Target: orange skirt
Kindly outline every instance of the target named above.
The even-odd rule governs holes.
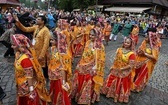
[[[71,105],[71,102],[67,92],[63,89],[62,88],[62,84],[61,79],[57,79],[59,80],[51,80],[50,83],[50,92],[52,101],[52,105]]]
[[[83,52],[84,46],[83,45],[79,43],[80,44],[76,44],[75,47],[75,49],[74,56],[77,57],[81,56]]]
[[[93,90],[93,83],[92,78],[94,77],[89,74],[81,74],[77,71],[79,70],[77,70],[74,75],[73,81],[74,79],[73,85],[72,98],[76,98],[75,99],[78,104],[90,104],[91,102]]]
[[[135,73],[135,80],[134,78],[135,82],[134,80],[135,89],[137,92],[142,91],[146,85],[148,80],[148,71],[146,63],[145,65],[144,65],[140,68],[135,70],[136,75]]]
[[[106,95],[106,97],[111,97],[115,99],[115,101],[124,102],[128,102],[129,97],[131,88],[131,75],[127,76],[128,77],[120,78],[115,76],[111,74],[110,74],[106,80],[102,88],[101,93]]]
[[[39,98],[38,93],[35,91],[37,95],[34,99],[35,100],[30,99],[29,96],[24,96],[22,97],[18,96],[17,105],[47,105],[47,103],[43,101]]]

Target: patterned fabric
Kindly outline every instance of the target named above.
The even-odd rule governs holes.
[[[13,44],[14,43],[19,49],[20,47],[24,48],[23,53],[24,53],[30,56],[31,58],[31,52],[30,54],[29,48],[32,47],[31,41],[24,35],[20,34],[14,34],[16,35],[12,35],[11,39]]]
[[[158,40],[157,33],[151,32],[149,32],[149,37],[151,48],[156,48],[158,44]]]
[[[63,29],[63,27],[64,27],[67,23],[68,25],[67,20],[63,19],[59,19],[58,24],[62,25],[61,26],[61,29]]]
[[[110,73],[106,79],[101,90],[101,93],[106,95],[106,97],[110,97],[114,98],[114,101],[117,102],[117,101],[122,102],[126,102],[126,104],[129,100],[130,91],[131,87],[131,72],[132,68],[131,68],[127,70],[123,70],[121,71],[117,69],[119,68],[123,68],[129,65],[130,60],[135,60],[135,56],[134,52],[131,51],[125,54],[122,52],[122,48],[118,48],[116,53],[117,53],[112,67],[111,68]]]
[[[140,92],[138,91],[142,91],[147,84],[153,72],[153,70],[158,59],[159,53],[159,49],[154,47],[154,46],[158,46],[157,45],[150,43],[152,44],[150,44],[146,42],[148,41],[144,40],[139,48],[139,50],[144,52],[150,55],[151,57],[152,55],[154,59],[150,59],[147,57],[143,55],[137,53],[136,62],[137,62],[135,71],[136,77],[134,79],[135,91]],[[150,36],[148,37],[153,37],[155,43],[155,38],[157,37],[153,36]],[[150,45],[154,45],[151,49],[151,46]],[[152,38],[150,39],[151,41],[152,43]]]
[[[96,33],[95,32],[96,36],[95,47],[96,49],[100,49],[102,44],[102,37],[99,30],[95,28],[93,29]]]
[[[58,39],[58,52],[64,54],[66,53],[67,48],[66,35],[64,35],[60,33],[57,34],[58,36],[57,35]]]
[[[72,97],[75,98],[78,104],[90,104],[100,100],[99,98],[100,96],[100,87],[101,87],[103,83],[104,69],[105,53],[103,44],[101,42],[101,49],[98,45],[97,50],[95,46],[96,41],[94,42],[93,42],[90,40],[86,43],[84,51],[82,55],[82,57],[79,63],[78,64],[77,69],[74,75],[73,80],[74,81],[73,86]],[[96,35],[98,35],[97,33]]]
[[[24,84],[27,80],[27,76],[28,77],[33,75],[33,78],[35,78],[36,86],[35,90],[36,90],[40,99],[46,102],[51,102],[50,96],[49,95],[45,87],[46,83],[45,84],[45,79],[42,72],[42,69],[38,61],[36,56],[35,51],[29,39],[25,36],[20,34],[17,34],[12,36],[12,40],[15,45],[24,49],[22,52],[16,52],[15,64],[16,77],[15,75],[16,80],[16,84],[22,86],[23,83],[23,87],[23,89],[25,85]],[[29,67],[25,67],[24,69],[24,65],[26,65],[26,64],[20,65],[23,63],[20,63],[25,59],[29,59],[30,61],[25,63],[29,63],[31,62],[32,64],[29,70]],[[22,89],[20,93],[24,93],[22,92]],[[33,74],[32,75],[32,70],[33,70]]]
[[[25,47],[30,48],[28,47],[32,46],[31,41],[25,36],[21,34],[16,34],[12,36],[12,40],[15,44],[16,45],[19,47]]]

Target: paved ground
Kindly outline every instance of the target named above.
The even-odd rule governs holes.
[[[161,49],[161,50],[158,63],[157,63],[154,71],[149,83],[143,92],[137,93],[131,93],[131,95],[130,100],[128,104],[119,103],[115,103],[114,104],[113,99],[106,98],[106,97],[102,95],[101,97],[101,101],[98,103],[93,104],[96,105],[168,105],[168,79],[167,81],[168,75],[168,66],[167,66],[163,63],[168,60],[168,46],[167,48],[168,43],[168,39],[162,39],[163,45]],[[7,94],[7,95],[3,101],[4,104],[2,105],[15,105],[16,103],[16,92],[14,76],[13,62],[14,58],[3,58],[3,54],[6,49],[7,48],[3,47],[0,43],[0,76],[2,79],[0,80],[0,84]],[[121,46],[122,41],[122,37],[120,35],[119,37],[119,41],[111,41],[109,44],[109,46],[106,46],[106,58],[105,77],[107,77],[109,70],[113,61],[113,58],[115,54],[116,49]],[[140,41],[138,42],[142,43],[141,42],[143,38],[144,37],[140,36]],[[72,105],[78,105],[74,102],[72,102]]]

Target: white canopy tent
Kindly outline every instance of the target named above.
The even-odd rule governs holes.
[[[79,9],[73,9],[73,11],[77,12],[81,10]]]
[[[109,7],[111,8],[106,8],[105,11],[118,12],[130,12],[137,13],[141,13],[145,10],[147,10],[151,8],[149,7]]]

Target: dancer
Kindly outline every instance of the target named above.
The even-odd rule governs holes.
[[[12,36],[12,47],[15,51],[15,60],[14,64],[15,70],[15,76],[17,92],[17,105],[47,105],[47,102],[51,102],[51,100],[49,94],[48,94],[46,89],[45,86],[46,85],[44,75],[43,77],[42,69],[36,57],[34,49],[30,41],[26,36],[20,34],[16,34]]]
[[[90,32],[90,40],[88,41],[87,42],[83,52],[82,57],[80,61],[77,66],[73,79],[73,85],[72,98],[76,98],[75,99],[78,104],[90,104],[95,102],[96,101],[100,101],[100,87],[102,86],[103,82],[104,71],[105,59],[105,52],[101,37],[99,37],[99,31],[94,28]]]
[[[142,43],[137,52],[137,63],[135,71],[134,91],[140,92],[141,91],[142,91],[147,84],[151,76],[155,66],[156,62],[157,62],[159,53],[160,45],[158,41],[158,38],[156,33],[156,29],[149,29],[148,32],[148,34]]]
[[[129,99],[131,87],[132,82],[131,81],[131,73],[135,63],[135,54],[133,50],[134,46],[133,40],[130,38],[126,38],[124,42],[122,47],[117,49],[116,54],[116,56],[113,64],[111,68],[110,69],[110,73],[106,79],[103,85],[101,92],[107,96],[105,97],[110,97],[114,98],[114,102],[118,102],[116,101],[128,103],[129,101]]]

